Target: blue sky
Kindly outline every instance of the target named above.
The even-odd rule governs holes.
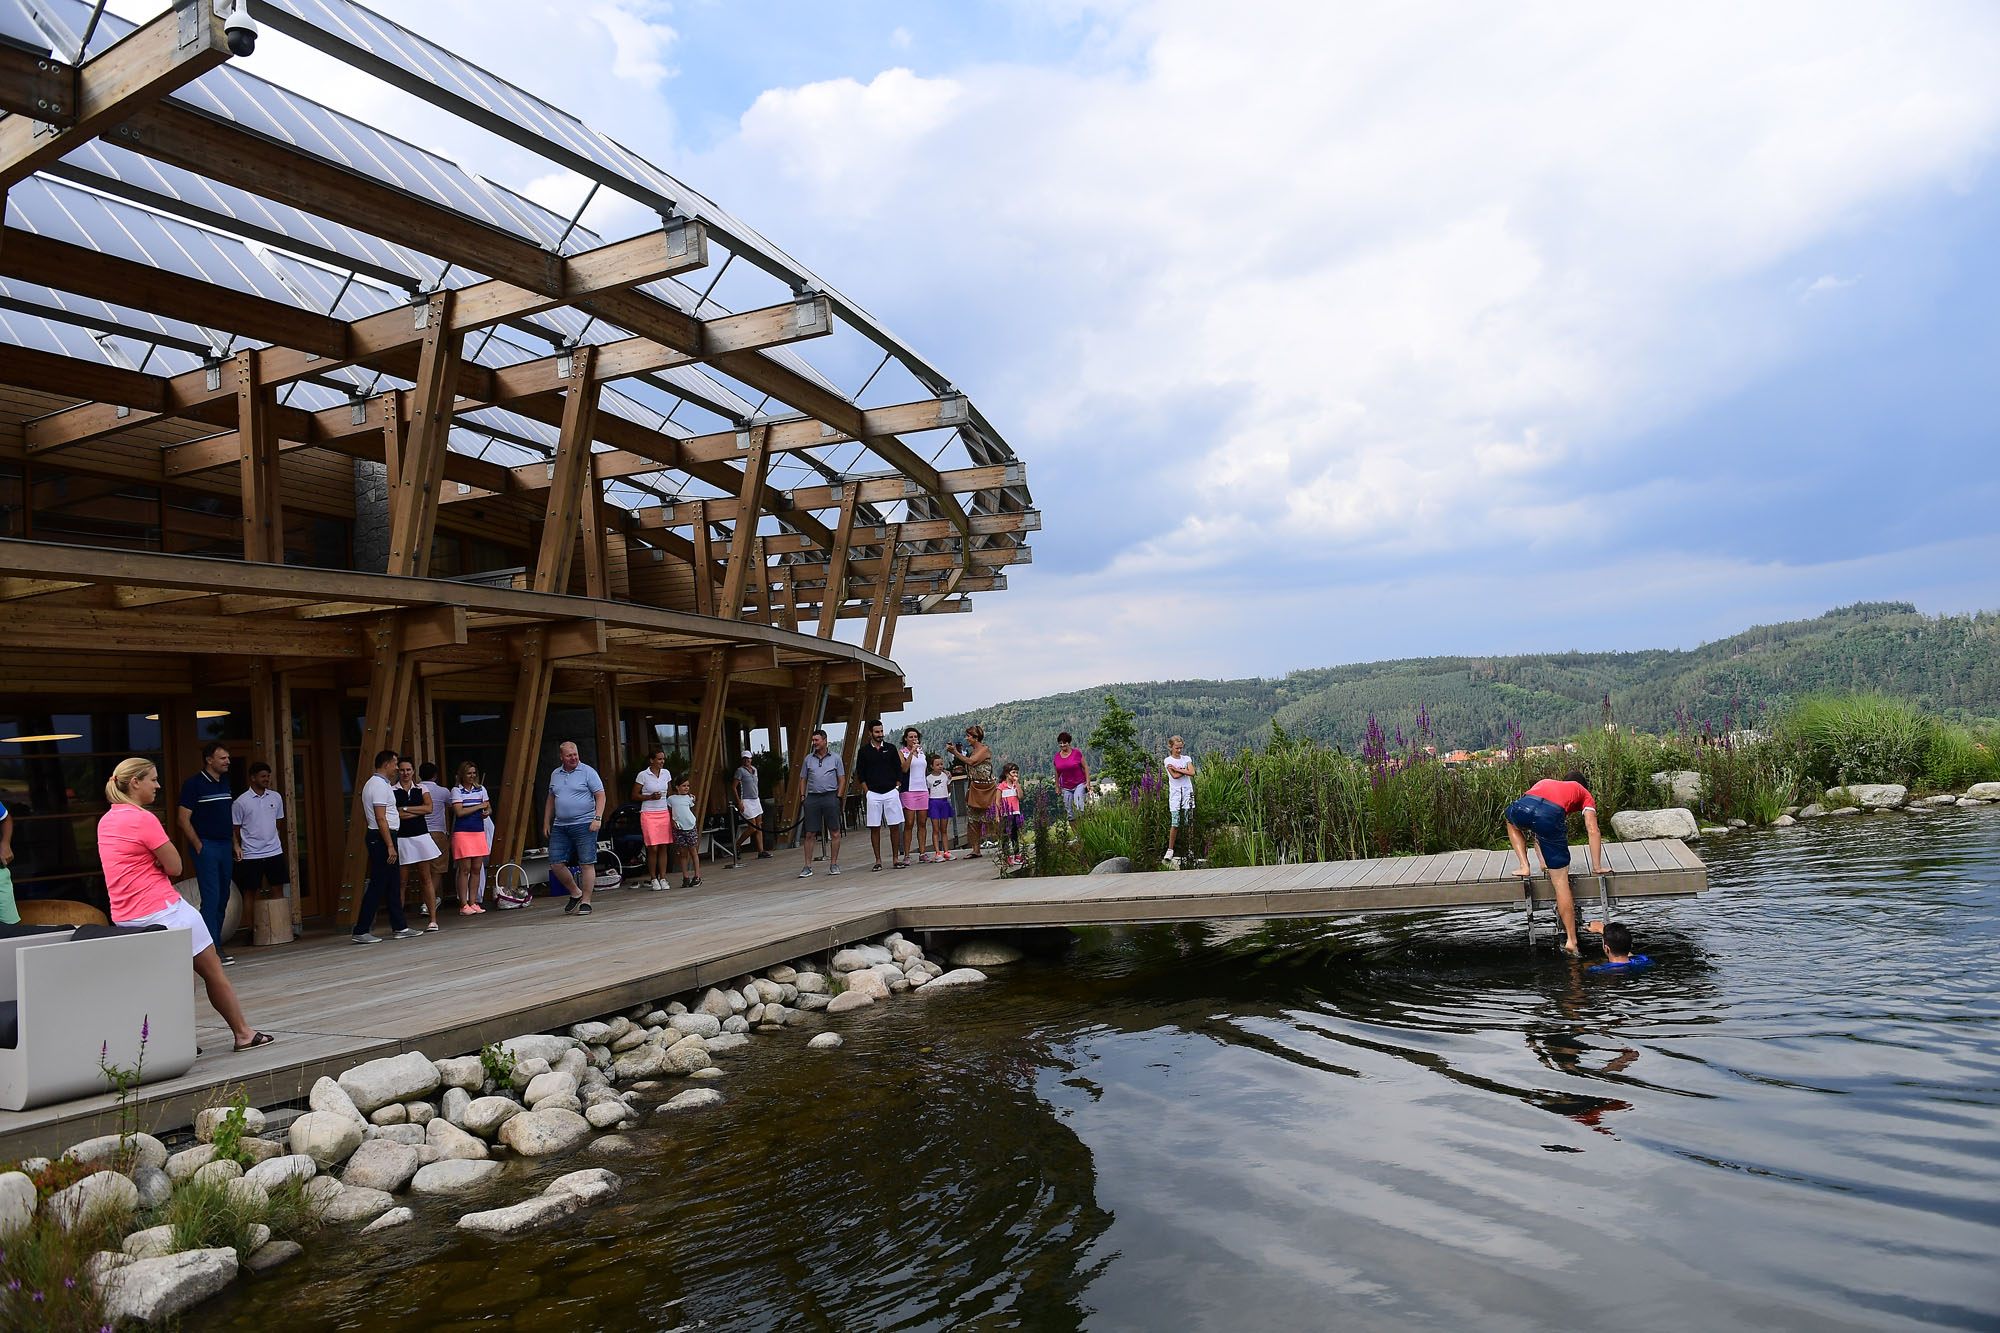
[[[2000,332],[1999,11],[1987,5],[1379,6],[1276,0],[1222,11],[1194,0],[957,0],[953,3],[378,0],[382,10],[579,114],[716,197],[869,308],[955,378],[1024,457],[1046,520],[1029,565],[967,615],[905,623],[896,641],[924,714],[1119,679],[1236,675],[1428,653],[1680,646],[1863,598],[1904,597],[1933,613],[1996,606]],[[582,197],[579,184],[520,151],[436,122],[366,80],[274,48],[257,59],[324,99],[382,115],[492,178],[557,204]],[[644,223],[606,199],[588,218],[610,235]]]

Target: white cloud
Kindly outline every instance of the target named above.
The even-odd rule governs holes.
[[[614,48],[613,76],[652,85],[672,77],[677,71],[667,63],[665,57],[679,37],[674,28],[664,23],[650,20],[622,4],[600,4],[592,7],[590,14],[610,35]]]
[[[1859,281],[1859,277],[1843,277],[1833,274],[1823,274],[1806,286],[1801,296],[1802,300],[1809,301],[1818,296],[1853,286]]]

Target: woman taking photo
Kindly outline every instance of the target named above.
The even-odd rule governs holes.
[[[113,922],[121,927],[142,928],[157,924],[192,933],[193,969],[204,983],[210,1003],[232,1030],[236,1051],[270,1044],[275,1038],[249,1027],[202,916],[179,895],[171,880],[182,871],[182,861],[158,818],[146,810],[162,786],[154,763],[136,756],[119,762],[104,787],[109,808],[98,824],[97,841]]]
[[[968,823],[968,856],[975,858],[982,856],[981,845],[985,826],[990,817],[997,792],[993,771],[992,752],[985,742],[983,728],[975,723],[965,730],[967,744],[962,750],[956,742],[947,742],[946,747],[964,766],[968,782],[966,801]]]

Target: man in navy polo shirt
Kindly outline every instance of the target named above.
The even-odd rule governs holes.
[[[232,813],[234,794],[227,776],[231,755],[221,743],[211,741],[202,746],[203,768],[185,780],[178,795],[178,826],[191,851],[201,896],[201,913],[224,966],[236,960],[224,950],[223,923],[229,896],[234,856]]]

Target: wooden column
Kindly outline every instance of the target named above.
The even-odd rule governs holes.
[[[716,615],[716,604],[708,513],[705,502],[694,502],[698,517],[693,525],[692,538],[695,553],[694,572],[695,611],[702,615]]]
[[[861,643],[866,650],[872,652],[880,634],[889,599],[891,585],[894,580],[890,569],[891,561],[887,553],[893,551],[893,544],[884,544],[885,556],[879,563],[879,569],[875,576],[869,611]]]
[[[850,482],[842,486],[841,514],[827,570],[827,579],[821,598],[818,636],[832,639],[843,600],[849,550],[860,488],[858,483]]]
[[[411,393],[412,410],[399,463],[392,462],[389,502],[390,542],[387,573],[418,576],[427,572],[447,448],[463,335],[451,330],[453,292],[442,289],[412,316],[423,322],[417,374]]]
[[[608,826],[610,813],[620,802],[618,794],[625,760],[619,741],[619,715],[615,675],[600,672],[595,674],[592,686],[594,725],[599,773],[607,791],[606,822]]]
[[[527,843],[530,826],[539,831],[539,817],[532,807],[535,784],[534,766],[541,742],[553,670],[545,650],[545,629],[531,628],[523,633],[520,667],[509,719],[509,733],[494,810],[498,826],[493,835],[493,869],[508,862],[518,862]]]
[[[722,602],[716,613],[721,619],[735,620],[742,616],[747,581],[753,560],[761,556],[762,548],[756,537],[758,521],[763,505],[767,473],[768,427],[754,426],[749,429],[749,448],[745,457],[743,479],[737,503],[731,537],[731,549],[724,580]]]
[[[585,592],[588,597],[602,600],[611,599],[612,593],[606,539],[607,524],[604,516],[602,487],[596,475],[596,469],[586,444],[585,461],[586,474],[580,504],[580,539],[584,558]]]
[[[303,919],[302,903],[304,879],[309,872],[298,856],[298,830],[307,813],[300,807],[298,788],[294,773],[296,758],[292,721],[293,707],[290,673],[280,672],[276,676],[276,694],[275,709],[278,734],[275,756],[272,761],[276,770],[276,785],[284,804],[285,816],[283,842],[288,865],[291,870],[290,912],[295,936],[302,927]]]
[[[877,644],[874,650],[880,656],[889,658],[903,598],[910,557],[902,556],[896,560],[894,577],[890,588],[888,604],[884,614]]]
[[[862,738],[862,730],[868,720],[869,690],[865,680],[856,683],[850,707],[849,718],[842,749],[843,771],[848,774],[850,781],[850,790],[853,790],[852,777],[854,764]]]
[[[592,376],[595,348],[587,343],[573,352],[571,385],[566,394],[557,452],[554,460],[540,548],[531,586],[535,591],[561,593],[567,592],[573,555],[576,548],[584,490],[591,483],[590,452],[593,423],[600,385]]]
[[[704,689],[689,772],[696,811],[707,814],[722,759],[722,747],[727,727],[725,714],[728,692],[728,649],[716,648],[709,651]]]
[[[402,731],[415,680],[415,656],[401,652],[402,623],[394,612],[378,616],[368,631],[372,650],[371,670],[364,731],[357,759],[340,894],[336,911],[350,924],[357,920],[366,879],[365,832],[369,824],[362,793],[367,777],[372,774],[374,754],[392,745],[392,738]]]
[[[260,381],[258,352],[247,350],[236,355],[232,366],[236,382],[238,430],[237,435],[243,527],[244,560],[251,562],[284,563],[284,527],[279,475],[279,444],[273,419],[273,400]]]
[[[770,585],[770,573],[765,538],[761,535],[755,538],[749,574],[746,583],[746,617],[753,617],[763,624],[776,625],[775,607]]]
[[[796,632],[798,628],[798,614],[797,593],[791,565],[782,563],[774,567],[774,599],[775,623],[790,631]]]

